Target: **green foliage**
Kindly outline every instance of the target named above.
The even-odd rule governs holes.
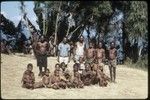
[[[137,59],[139,60],[135,63],[132,63],[132,60],[129,58],[127,58],[126,62],[125,60],[125,65],[126,65],[131,68],[136,68],[144,70],[148,70],[148,66],[149,68],[148,63],[148,55],[145,55],[144,57]]]
[[[91,16],[93,16],[94,22],[97,22],[98,27],[101,28],[105,29],[108,23],[108,21],[113,12],[113,8],[117,8],[123,11],[125,16],[124,24],[125,30],[124,29],[125,35],[126,33],[128,37],[132,37],[145,36],[145,33],[147,33],[148,19],[147,6],[147,2],[143,1],[90,1],[86,2],[82,1],[63,1],[62,3],[61,12],[65,11],[67,9],[62,9],[67,6],[68,6],[68,11],[72,11],[75,15],[76,16],[75,19],[77,23],[77,26],[83,23],[87,24]],[[53,14],[50,19],[48,17],[49,22],[51,18],[51,22],[48,24],[51,24],[49,28],[52,27],[54,28],[55,25],[56,15],[58,13],[58,9],[60,1],[42,1],[44,2],[38,1],[33,1],[35,2],[35,6],[34,10],[38,17],[39,24],[42,24],[41,14],[43,8],[39,6],[42,3],[48,6],[48,10],[53,9]],[[40,25],[41,27],[42,30],[42,25]],[[69,3],[70,5],[67,4]]]
[[[126,12],[124,13],[126,13],[125,26],[126,31],[129,36],[134,36],[132,37],[137,36],[142,36],[146,33],[147,33],[148,20],[148,16],[147,9],[148,11],[147,6],[147,2],[143,1],[130,1],[131,5],[130,3],[130,9]]]
[[[94,15],[99,17],[103,14],[107,15],[107,16],[111,15],[113,11],[111,6],[110,1],[99,1],[95,3],[98,3],[94,6],[93,6],[92,10],[93,8],[93,13]]]
[[[1,22],[3,22],[4,26],[4,32],[7,34],[11,35],[15,35],[15,34],[17,30],[13,22],[6,18],[2,15],[0,13],[1,18]]]

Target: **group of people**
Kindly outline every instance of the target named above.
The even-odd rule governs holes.
[[[39,76],[43,79],[39,82],[35,82],[35,79],[34,74],[32,71],[33,67],[32,63],[27,65],[27,70],[24,72],[22,80],[22,87],[30,89],[40,88],[44,87],[56,89],[60,89],[60,88],[64,89],[68,87],[69,88],[82,88],[86,86],[97,84],[102,87],[107,86],[108,82],[115,82],[116,76],[116,58],[117,54],[116,52],[115,43],[111,41],[111,46],[109,50],[108,64],[110,72],[110,77],[105,74],[105,59],[106,61],[105,53],[105,49],[103,49],[103,43],[99,41],[98,47],[94,48],[94,46],[92,42],[89,43],[89,48],[87,48],[86,50],[83,36],[80,36],[79,41],[74,44],[76,45],[73,46],[69,44],[66,37],[63,40],[58,46],[57,51],[58,49],[58,54],[57,52],[58,58],[58,62],[55,66],[55,71],[50,73],[50,71],[47,67],[47,63],[48,63],[47,59],[47,55],[49,50],[49,46],[47,41],[45,41],[43,35],[40,40],[41,41],[38,41],[35,47],[36,48],[35,50],[37,62],[37,66],[39,67]],[[69,63],[72,58],[74,62],[72,73],[69,69],[72,66],[68,66],[68,62]],[[44,72],[42,69],[44,66]]]
[[[10,44],[10,41],[2,40],[1,43],[1,53],[14,54],[14,52],[13,48]]]

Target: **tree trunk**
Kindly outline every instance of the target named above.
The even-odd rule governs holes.
[[[54,43],[55,47],[54,45],[54,52],[55,50],[54,56],[56,56],[56,50],[57,46],[56,48],[57,41],[57,37],[58,27],[58,23],[59,15],[61,8],[60,10],[62,2],[60,2],[60,3],[57,15],[56,19],[55,30],[55,34]]]
[[[68,32],[68,35],[65,36],[69,39],[72,37],[73,33],[77,31],[82,25],[79,25],[76,29],[69,34]]]
[[[68,36],[70,30],[70,26],[68,24],[68,28],[66,36]]]

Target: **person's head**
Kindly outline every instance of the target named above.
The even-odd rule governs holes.
[[[71,77],[69,70],[66,70],[65,74],[64,74],[67,80],[68,79]]]
[[[66,65],[63,61],[60,65],[63,71],[65,70],[66,66]]]
[[[91,41],[89,44],[89,48],[93,48],[93,43]]]
[[[44,40],[44,35],[42,35],[40,39],[42,43]]]
[[[74,75],[74,77],[79,78],[80,78],[80,74],[77,72],[75,72]]]
[[[64,37],[63,42],[65,45],[67,43],[67,39],[68,38]]]
[[[79,70],[79,64],[77,63],[76,62],[73,66],[73,71],[76,72]]]
[[[33,69],[33,66],[30,62],[27,66],[27,70],[30,71],[34,70]]]
[[[110,43],[110,47],[113,48],[115,48],[115,42],[114,41]]]
[[[84,41],[84,37],[81,35],[79,39],[80,42],[83,42]]]
[[[82,57],[79,58],[79,63],[83,63],[84,62],[84,58]]]
[[[98,67],[97,64],[93,64],[92,66],[92,70],[95,71],[97,71]]]
[[[89,63],[86,63],[85,66],[85,70],[87,71],[91,70],[89,69],[91,68]]]
[[[55,76],[59,76],[59,70],[55,70],[54,73]]]
[[[48,70],[50,69],[46,69],[45,75],[49,76],[50,71]]]
[[[55,66],[55,70],[58,70],[59,72],[60,68],[60,64],[57,63]]]
[[[99,48],[102,48],[103,45],[102,42],[99,42],[99,46],[98,44]]]

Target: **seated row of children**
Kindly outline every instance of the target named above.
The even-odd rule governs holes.
[[[84,86],[88,86],[98,84],[103,87],[107,86],[108,82],[109,80],[110,82],[110,78],[104,74],[102,66],[99,65],[97,61],[94,61],[94,62],[90,64],[88,63],[83,64],[77,63],[76,62],[73,66],[73,73],[72,73],[67,69],[67,65],[63,62],[60,64],[56,64],[55,67],[54,73],[50,73],[49,69],[48,68],[44,74],[43,72],[42,80],[39,82],[35,82],[35,77],[33,71],[32,73],[33,66],[30,62],[27,66],[27,70],[24,73],[22,79],[22,87],[25,88],[29,89],[44,88],[44,87],[47,88],[60,89],[60,88],[64,89],[69,88],[83,88]]]

